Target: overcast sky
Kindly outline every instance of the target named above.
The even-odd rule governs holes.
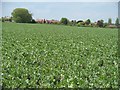
[[[118,4],[117,0],[113,0],[117,2],[10,2],[6,1],[2,2],[2,16],[11,16],[11,12],[16,8],[25,8],[29,10],[31,14],[32,13],[33,14],[33,18],[37,19],[41,18],[40,19],[44,18],[47,19],[54,19],[59,20],[63,17],[66,17],[71,20],[85,20],[89,18],[94,22],[100,19],[103,19],[106,23],[108,20],[108,18],[112,18],[113,23],[118,16]]]

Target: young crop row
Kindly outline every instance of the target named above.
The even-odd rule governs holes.
[[[2,33],[3,31],[2,50],[2,58],[3,56],[2,65],[2,75],[3,87],[23,88],[30,87],[34,88],[67,87],[80,87],[85,88],[89,87],[106,88],[108,87],[117,88],[118,82],[118,70],[117,43],[117,30],[115,29],[88,28],[81,28],[66,26],[49,25],[25,24],[3,23],[3,28]]]

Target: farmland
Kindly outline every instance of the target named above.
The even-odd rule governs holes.
[[[107,87],[117,88],[118,84],[118,65],[117,61],[118,59],[117,54],[117,50],[118,30],[116,29],[101,28],[83,27],[75,27],[60,25],[37,24],[25,24],[7,23],[3,23],[2,36],[2,77],[3,87],[11,88],[25,88],[29,87],[36,88],[71,87],[75,87],[88,88],[92,87],[103,88],[109,88]]]

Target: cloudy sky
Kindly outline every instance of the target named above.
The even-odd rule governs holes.
[[[2,3],[2,16],[11,16],[11,12],[16,8],[25,8],[29,10],[29,12],[33,14],[33,18],[36,19],[42,18],[49,19],[54,19],[59,20],[63,17],[66,17],[71,20],[85,20],[89,18],[94,22],[100,19],[103,19],[106,23],[108,20],[108,18],[112,18],[113,23],[118,16],[118,4],[117,0],[115,1],[117,2],[8,2],[7,0],[3,2]]]

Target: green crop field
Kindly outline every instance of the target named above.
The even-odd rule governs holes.
[[[76,27],[60,25],[37,24],[25,24],[7,23],[3,23],[2,36],[2,77],[3,87],[10,88],[10,87],[15,88],[26,88],[30,87],[35,88],[41,88],[72,87],[91,88],[95,87],[100,88],[117,88],[118,86],[118,63],[117,50],[118,30],[116,29],[103,28],[81,27]]]

